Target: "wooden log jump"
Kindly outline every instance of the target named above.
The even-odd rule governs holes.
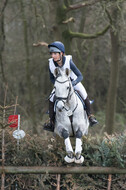
[[[126,169],[124,169],[113,167],[81,167],[83,166],[75,167],[77,166],[69,167],[70,166],[66,167],[49,167],[35,166],[31,167],[19,166],[9,166],[1,167],[0,165],[0,173],[3,174],[1,173],[5,172],[5,174],[126,174]]]

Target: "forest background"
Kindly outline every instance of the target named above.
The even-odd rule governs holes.
[[[65,154],[63,141],[44,131],[42,125],[48,118],[47,112],[48,108],[48,103],[47,99],[53,87],[49,79],[48,62],[50,55],[46,45],[56,40],[61,41],[65,44],[66,50],[66,54],[71,54],[75,63],[82,73],[84,78],[82,82],[87,90],[90,100],[95,99],[92,108],[93,112],[100,123],[93,128],[89,128],[89,135],[83,138],[83,155],[85,158],[84,166],[120,167],[126,168],[126,98],[126,27],[126,0],[58,0],[0,0],[0,128],[0,155],[2,155],[1,163],[2,167],[6,166],[66,166],[64,159]],[[59,181],[62,189],[87,189],[106,189],[109,181],[107,175],[62,175],[60,181],[57,176],[47,175],[4,175],[4,172],[0,183],[1,187],[8,189],[16,188],[23,189],[55,189]],[[18,150],[16,141],[12,135],[14,129],[8,128],[8,116],[14,114],[21,114],[21,127],[26,133],[25,138],[20,141],[20,147]],[[126,189],[125,175],[115,175],[112,176],[112,189],[116,190],[121,189]],[[15,112],[15,103],[18,104]],[[3,144],[5,136],[5,146]]]
[[[18,102],[17,113],[21,115],[21,127],[26,131],[27,131],[39,134],[40,130],[43,134],[42,127],[43,123],[49,116],[45,113],[48,109],[48,103],[47,99],[53,87],[49,79],[48,64],[48,60],[50,57],[46,43],[48,44],[56,40],[61,41],[65,44],[66,50],[66,54],[71,54],[75,63],[82,73],[84,78],[82,82],[87,90],[90,99],[94,99],[94,103],[92,106],[93,111],[99,121],[99,125],[93,130],[98,132],[99,130],[106,131],[110,134],[114,132],[124,132],[125,128],[126,116],[126,75],[125,77],[126,69],[126,1],[122,0],[88,0],[90,1],[66,0],[36,0],[5,0],[0,2],[0,105],[3,106],[5,94],[5,88],[8,86],[6,106],[14,104],[17,96],[18,96]],[[8,115],[13,113],[13,109],[7,110]]]

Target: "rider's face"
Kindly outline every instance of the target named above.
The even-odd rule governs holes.
[[[61,57],[61,54],[56,52],[52,52],[51,55],[51,56],[55,62],[59,61]],[[62,52],[61,51],[61,53],[62,53]]]

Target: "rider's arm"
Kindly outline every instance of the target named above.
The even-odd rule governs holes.
[[[49,73],[51,82],[54,84],[55,82],[55,78],[53,74],[51,72],[49,68]]]
[[[75,86],[75,85],[83,80],[83,77],[80,71],[73,62],[71,58],[70,63],[70,69],[74,72],[77,77],[77,79],[71,83],[73,83],[73,86]]]

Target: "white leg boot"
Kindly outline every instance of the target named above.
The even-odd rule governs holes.
[[[70,141],[70,138],[69,137],[65,139],[65,143],[66,149],[67,154],[64,159],[67,163],[71,163],[74,162],[75,157],[74,159],[73,149]]]
[[[76,137],[76,142],[75,155],[75,163],[80,164],[84,162],[84,158],[81,154],[82,150],[82,143],[81,139],[77,138]]]

